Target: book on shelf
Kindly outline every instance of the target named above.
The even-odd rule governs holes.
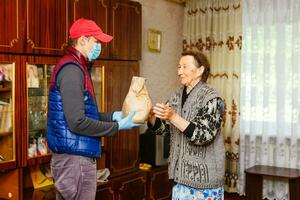
[[[38,189],[53,185],[54,184],[53,179],[51,173],[50,167],[44,164],[40,164],[42,165],[37,165],[30,167],[30,174],[32,182],[34,189]]]
[[[12,118],[11,114],[12,116],[11,104],[6,104],[0,103],[0,132],[10,132],[12,128]]]
[[[0,105],[9,105],[11,101],[11,98],[1,97],[0,98]]]

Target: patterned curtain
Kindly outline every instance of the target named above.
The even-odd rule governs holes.
[[[240,84],[241,45],[242,43],[242,17],[241,0],[191,0],[186,3],[184,16],[183,45],[183,50],[194,50],[199,51],[208,56],[211,64],[211,73],[209,83],[215,87],[221,94],[225,101],[225,106],[224,121],[222,130],[224,137],[226,153],[225,191],[230,192],[236,192],[237,188],[239,153],[239,106]]]

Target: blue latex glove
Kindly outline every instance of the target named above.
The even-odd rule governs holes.
[[[122,111],[115,111],[114,113],[113,111],[112,120],[113,121],[119,122],[121,119],[122,121],[123,115]]]
[[[134,116],[136,112],[131,112],[128,116],[124,118],[120,121],[118,123],[119,127],[117,128],[120,130],[126,130],[139,126],[143,125],[139,123],[134,123],[131,121]]]

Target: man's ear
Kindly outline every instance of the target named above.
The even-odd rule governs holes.
[[[78,45],[79,43],[82,47],[83,46],[86,44],[86,40],[84,36],[80,36],[77,41],[78,41]]]

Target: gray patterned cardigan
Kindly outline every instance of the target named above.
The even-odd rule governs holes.
[[[170,179],[174,179],[175,182],[187,185],[196,188],[217,188],[223,186],[224,182],[225,162],[225,152],[223,136],[220,132],[223,110],[223,101],[215,90],[207,85],[207,84],[200,81],[191,91],[182,108],[182,105],[181,107],[183,88],[182,86],[169,100],[169,106],[182,117],[195,125],[191,137],[188,137],[170,123],[162,121],[161,126],[156,130],[156,134],[165,134],[169,131],[171,135],[170,146],[169,166],[168,171]]]

